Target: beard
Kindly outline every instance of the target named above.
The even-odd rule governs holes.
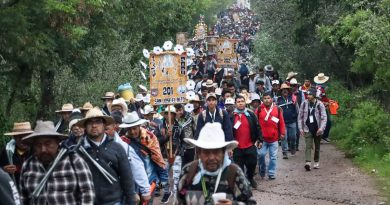
[[[57,152],[56,154],[42,153],[41,154],[37,154],[37,157],[40,162],[44,165],[46,166],[50,164],[52,162],[53,162],[57,155]]]

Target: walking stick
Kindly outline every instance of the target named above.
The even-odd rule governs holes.
[[[172,146],[173,139],[172,141],[173,136],[172,121],[171,116],[171,112],[170,105],[168,105],[168,131],[171,130],[171,133],[169,137],[169,148],[168,146],[169,152],[169,163],[172,164],[173,164],[174,159],[173,154],[173,144]]]

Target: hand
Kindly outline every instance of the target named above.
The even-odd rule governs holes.
[[[167,135],[170,137],[172,137],[172,129],[168,129],[168,131]]]
[[[149,122],[150,126],[151,126],[155,128],[157,127],[157,124],[155,122],[151,121]]]
[[[318,130],[316,134],[317,136],[321,136],[323,134],[323,130],[319,129]]]
[[[216,203],[214,204],[217,205],[232,205],[233,203],[231,200],[227,199],[221,199]]]
[[[285,135],[281,135],[280,138],[282,141],[285,137]]]
[[[6,172],[10,174],[14,174],[16,171],[16,165],[7,165],[2,168],[6,171]]]
[[[257,148],[261,149],[259,148],[262,148],[262,143],[261,142],[257,142],[257,146],[256,144]]]
[[[145,196],[141,196],[142,201],[149,201],[151,198],[151,196],[149,195]]]
[[[305,135],[306,134],[302,131],[300,131],[300,137],[304,137]]]

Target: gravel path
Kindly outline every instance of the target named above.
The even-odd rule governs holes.
[[[352,204],[373,205],[384,204],[385,199],[380,196],[377,188],[372,177],[362,173],[357,168],[353,166],[351,161],[345,158],[343,153],[339,151],[332,144],[321,144],[320,162],[321,168],[307,172],[304,168],[304,145],[301,143],[301,151],[297,152],[296,156],[287,159],[282,159],[281,147],[279,150],[277,176],[276,180],[261,179],[257,174],[256,179],[259,185],[257,190],[252,190],[258,204],[271,205],[289,205],[293,204],[304,205],[321,205],[344,204]],[[160,198],[155,198],[154,204],[160,204]]]

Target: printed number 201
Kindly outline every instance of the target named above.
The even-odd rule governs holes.
[[[173,87],[163,87],[163,95],[172,95],[173,93]]]

